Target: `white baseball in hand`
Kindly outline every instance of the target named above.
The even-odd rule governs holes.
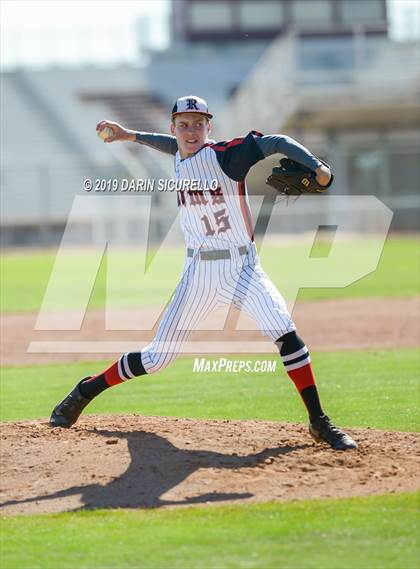
[[[114,131],[112,128],[108,127],[104,127],[102,130],[98,130],[97,133],[99,137],[103,140],[106,140],[111,137],[114,136]]]

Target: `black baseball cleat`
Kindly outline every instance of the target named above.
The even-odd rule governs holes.
[[[90,376],[81,380],[75,387],[54,409],[51,415],[49,423],[51,427],[70,428],[78,419],[82,411],[92,400],[84,397],[81,393],[79,387],[82,382],[90,378]]]
[[[324,415],[311,421],[309,425],[309,432],[316,442],[327,442],[330,446],[336,450],[345,450],[358,448],[357,443],[348,435],[333,424],[328,416]]]

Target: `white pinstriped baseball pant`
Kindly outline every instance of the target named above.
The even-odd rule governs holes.
[[[285,334],[296,329],[283,298],[261,267],[254,243],[250,243],[246,255],[240,255],[238,247],[229,247],[231,259],[207,260],[200,259],[200,251],[195,251],[193,257],[186,258],[182,277],[168,306],[164,313],[153,341],[141,350],[141,358],[143,366],[148,374],[156,373],[171,364],[182,351],[183,344],[187,341],[191,333],[208,314],[219,307],[233,304],[237,308],[242,310],[255,320],[261,331],[275,341]]]

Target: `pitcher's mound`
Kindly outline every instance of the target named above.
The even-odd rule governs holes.
[[[25,421],[14,423],[3,423],[0,427],[2,441],[1,514],[57,512],[90,508],[145,508],[182,506],[198,504],[237,503],[261,501],[353,496],[416,490],[419,486],[418,472],[420,451],[418,434],[374,430],[347,429],[361,447],[357,450],[337,452],[327,446],[314,444],[305,425],[260,421],[202,420],[131,416],[82,416],[77,425],[69,430],[49,427],[46,421]]]

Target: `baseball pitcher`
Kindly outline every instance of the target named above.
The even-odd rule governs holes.
[[[277,347],[287,373],[295,385],[307,409],[309,417],[309,432],[316,441],[328,443],[334,449],[341,450],[357,448],[355,441],[332,423],[322,408],[307,346],[299,336],[282,296],[262,269],[254,242],[252,221],[245,178],[253,165],[271,155],[278,154],[285,156],[266,182],[285,195],[323,192],[331,184],[332,174],[328,165],[317,158],[298,142],[284,135],[263,135],[254,131],[243,137],[227,141],[216,142],[210,139],[212,117],[205,100],[192,95],[179,98],[173,107],[170,127],[171,135],[131,131],[114,122],[104,120],[97,125],[97,132],[105,142],[128,141],[148,146],[173,156],[177,183],[177,203],[186,246],[184,269],[171,301],[163,315],[154,340],[139,351],[126,353],[107,369],[98,374],[82,379],[69,394],[53,410],[50,420],[51,427],[71,427],[91,400],[104,390],[138,376],[156,373],[171,364],[182,351],[182,347],[201,320],[218,307],[232,305],[246,313],[257,322],[259,329],[273,340]]]

